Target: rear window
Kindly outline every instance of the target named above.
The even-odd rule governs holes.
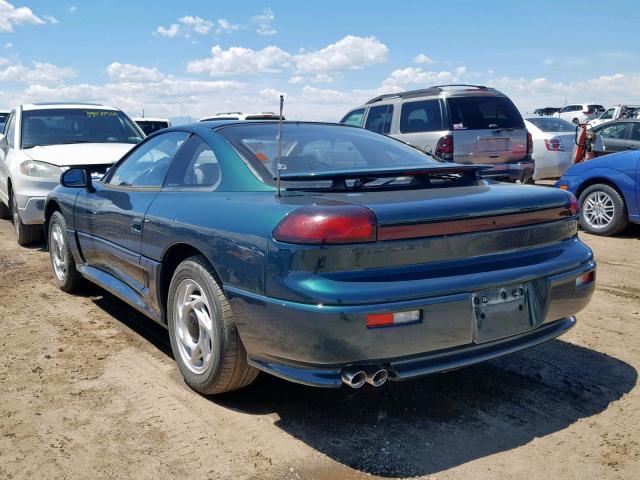
[[[427,100],[423,101],[409,102],[402,104],[400,120],[400,133],[406,133],[425,132],[440,131],[444,129],[443,124],[440,104],[439,100]]]
[[[507,97],[490,96],[492,97],[467,97],[451,98],[447,99],[451,118],[451,126],[453,130],[470,130],[485,129],[508,128],[524,128],[524,123],[520,114],[512,102]]]
[[[526,119],[533,124],[543,132],[575,132],[576,126],[568,121],[555,117],[551,118],[547,118],[534,117]]]

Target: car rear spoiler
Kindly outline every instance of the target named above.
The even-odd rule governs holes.
[[[487,170],[493,168],[493,165],[481,164],[465,165],[461,164],[439,164],[439,165],[419,167],[390,167],[374,169],[345,171],[341,170],[327,170],[315,172],[293,172],[289,173],[285,170],[281,171],[280,178],[283,181],[311,181],[360,179],[367,178],[384,178],[418,176],[438,176],[458,174],[461,175],[473,175],[480,178],[482,170]]]

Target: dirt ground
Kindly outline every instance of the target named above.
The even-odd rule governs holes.
[[[167,332],[96,286],[79,297],[60,292],[53,283],[48,255],[42,246],[18,248],[9,222],[0,220],[0,478],[153,478],[344,479],[403,477],[497,479],[566,478],[595,479],[640,479],[640,390],[637,386],[640,352],[640,227],[614,239],[580,235],[595,251],[599,265],[596,294],[590,306],[579,315],[579,325],[563,337],[521,353],[462,370],[373,389],[326,391],[300,386],[263,375],[246,390],[214,398],[200,397],[185,386],[171,357]]]

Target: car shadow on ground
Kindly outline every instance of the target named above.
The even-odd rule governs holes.
[[[627,363],[610,356],[560,340],[554,341],[493,361],[456,371],[403,382],[390,382],[379,388],[325,390],[297,385],[262,373],[247,389],[209,398],[211,402],[243,413],[257,415],[278,414],[276,425],[285,432],[332,459],[352,469],[382,476],[414,476],[431,474],[526,444],[539,437],[563,430],[579,420],[598,414],[631,390],[637,383],[637,371]],[[170,356],[167,331],[103,290],[96,289],[102,296],[93,299],[97,305]]]

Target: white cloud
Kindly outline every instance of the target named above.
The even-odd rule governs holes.
[[[217,20],[217,24],[216,33],[232,33],[238,30],[242,27],[241,26],[237,24],[233,24],[227,20],[223,18]]]
[[[421,53],[414,57],[412,61],[417,64],[430,64],[435,62],[435,61],[426,55]]]
[[[197,16],[183,16],[177,21],[184,26],[186,31],[187,31],[186,35],[188,35],[190,31],[203,35],[208,34],[213,27],[213,22],[202,18]]]
[[[375,37],[361,37],[349,35],[342,39],[319,50],[297,54],[295,60],[298,72],[307,73],[323,73],[348,69],[357,69],[374,64],[383,62],[387,59],[388,48]]]
[[[78,7],[74,5],[73,5],[69,7],[69,12],[73,14],[77,13],[78,9]]]
[[[43,19],[35,15],[31,9],[27,7],[19,7],[17,8],[12,4],[5,0],[0,0],[0,31],[7,32],[12,32],[14,24],[15,25],[29,24],[40,25],[47,23]]]
[[[460,77],[465,75],[467,70],[466,67],[461,66],[456,68],[453,72],[447,71],[426,71],[419,67],[410,67],[395,70],[381,83],[381,88],[385,88],[390,91],[398,91],[406,89],[410,86],[421,86],[428,87],[435,84],[452,83],[460,81]]]
[[[172,38],[178,35],[179,31],[179,25],[177,24],[172,24],[168,27],[166,27],[158,26],[154,34],[170,38]]]
[[[13,47],[13,43],[11,42],[6,42],[4,45],[5,48],[7,49],[11,49]]]
[[[106,71],[111,80],[125,82],[156,82],[162,80],[165,76],[155,68],[150,68],[133,65],[114,62],[107,67]]]
[[[273,46],[269,46],[261,50],[256,50],[240,47],[234,47],[224,50],[219,45],[215,45],[211,50],[211,57],[198,60],[190,61],[187,66],[187,71],[191,73],[208,73],[212,76],[228,75],[233,74],[254,74],[264,72],[274,72],[278,71],[282,68],[288,66],[291,59],[291,55],[277,47]]]
[[[50,63],[44,62],[33,62],[33,68],[28,68],[21,64],[12,65],[0,70],[0,81],[20,82],[29,84],[38,83],[48,84],[57,83],[65,79],[75,77],[76,73],[74,69],[70,67],[59,67]]]
[[[240,29],[240,25],[234,24],[223,18],[214,21],[195,16],[187,15],[178,19],[176,23],[173,23],[167,27],[158,26],[153,34],[171,38],[179,36],[190,38],[193,34],[201,35],[207,35],[213,33],[232,33]]]
[[[256,31],[259,35],[264,36],[269,36],[277,34],[277,30],[272,26],[273,21],[275,20],[275,16],[270,8],[266,8],[259,14],[253,16],[250,20],[250,22],[254,23],[257,27]]]
[[[293,84],[301,84],[305,82],[305,77],[297,75],[295,75],[289,79],[288,83]]]
[[[51,24],[56,24],[60,23],[58,19],[50,15],[43,15],[42,19],[43,18],[46,21]]]

